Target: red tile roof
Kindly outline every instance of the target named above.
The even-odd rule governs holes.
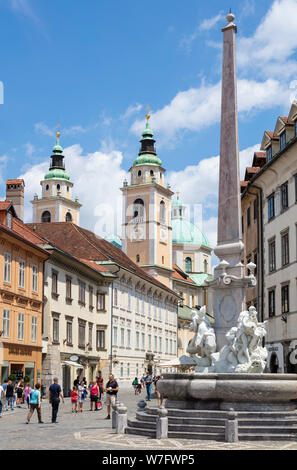
[[[24,180],[22,179],[8,179],[6,182],[6,184],[19,184],[24,183]]]
[[[180,280],[187,282],[194,285],[194,286],[196,285],[194,281],[181,269],[175,264],[174,263],[172,267],[174,271],[173,275],[173,279]]]
[[[39,235],[45,239],[52,245],[81,260],[83,260],[93,267],[95,261],[109,261],[126,269],[132,273],[167,291],[171,294],[176,296],[176,293],[166,286],[152,277],[136,264],[119,248],[105,240],[101,237],[88,230],[78,226],[70,222],[58,222],[54,223],[48,223],[28,224],[29,228],[34,228]],[[106,265],[103,267],[108,269]]]
[[[12,205],[12,201],[5,200],[7,201],[0,201],[0,211],[7,210],[8,210],[11,205]]]

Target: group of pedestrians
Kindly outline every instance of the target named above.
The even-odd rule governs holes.
[[[146,399],[151,402],[152,386],[154,385],[156,395],[157,395],[158,402],[159,406],[162,404],[163,400],[162,394],[159,392],[158,387],[158,381],[163,378],[161,377],[163,376],[157,375],[152,376],[152,374],[148,371],[143,375],[140,380],[136,377],[135,378],[132,383],[134,390],[135,395],[140,394],[142,390],[142,389],[146,388],[146,392],[147,394]]]
[[[20,408],[23,403],[28,403],[28,397],[31,391],[31,388],[29,384],[25,384],[23,380],[20,380],[15,386],[11,380],[4,380],[0,388],[0,417],[2,417],[3,410],[8,411],[13,410],[17,407]]]

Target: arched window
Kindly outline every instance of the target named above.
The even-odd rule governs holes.
[[[207,273],[208,271],[208,263],[206,259],[204,261],[204,273]]]
[[[140,169],[138,172],[138,177],[140,177],[142,173]]]
[[[160,220],[161,222],[165,222],[166,216],[166,208],[165,203],[166,202],[162,201],[160,203]]]
[[[41,218],[41,222],[51,222],[51,215],[49,211],[44,211],[42,214]]]
[[[154,176],[154,171],[152,170],[150,170],[150,176]]]
[[[136,256],[136,262],[138,262],[139,264],[140,260],[140,256],[138,253]]]
[[[192,259],[189,257],[188,256],[185,260],[185,271],[188,272],[192,272]]]
[[[139,217],[144,217],[144,203],[142,199],[136,199],[133,204],[133,216],[134,218]]]
[[[65,217],[65,221],[68,222],[72,222],[72,216],[70,212],[67,212]]]

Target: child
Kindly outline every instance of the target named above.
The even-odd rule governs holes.
[[[78,397],[79,405],[79,412],[82,412],[84,397],[84,393],[85,389],[84,387],[84,383],[82,380],[78,386],[78,393],[79,399]]]
[[[25,388],[25,404],[26,402],[29,410],[30,407],[30,394],[32,390],[29,384],[27,384]]]
[[[77,388],[74,386],[72,391],[71,394],[72,411],[72,413],[75,412],[77,413],[77,404],[79,393],[78,395]]]

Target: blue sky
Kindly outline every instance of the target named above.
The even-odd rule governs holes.
[[[66,150],[66,166],[75,184],[75,190],[86,208],[82,210],[82,224],[94,229],[102,214],[102,205],[109,203],[116,205],[121,193],[117,189],[136,156],[147,104],[151,110],[151,121],[157,142],[157,149],[174,190],[179,190],[188,204],[203,204],[204,228],[211,239],[215,238],[216,212],[217,166],[219,150],[219,125],[222,27],[226,24],[225,16],[231,6],[230,1],[164,0],[146,2],[114,0],[0,0],[1,73],[0,78],[4,85],[4,104],[0,106],[1,131],[0,136],[0,197],[4,197],[4,183],[7,178],[25,176],[27,209],[25,218],[30,219],[29,200],[35,192],[40,193],[39,180],[48,166],[56,125],[61,125],[61,143]],[[286,115],[290,107],[290,83],[297,78],[296,36],[297,0],[237,0],[233,6],[238,28],[239,130],[242,167],[252,159],[253,151],[260,142],[265,129],[273,129],[278,115]],[[205,183],[205,176],[214,170],[214,177]]]

